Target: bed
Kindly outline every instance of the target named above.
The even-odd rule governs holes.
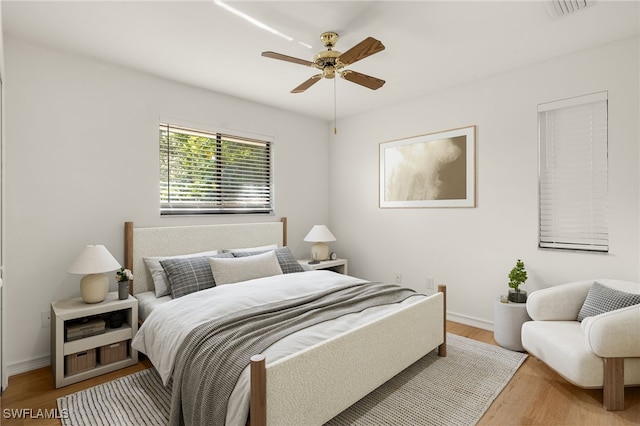
[[[276,252],[283,272],[287,267],[279,256],[287,251],[287,223],[284,219],[278,222],[174,227],[135,228],[131,222],[125,222],[125,266],[132,270],[135,278],[130,285],[130,292],[141,301],[141,325],[134,339],[134,347],[148,356],[166,383],[173,380],[172,421],[179,423],[184,415],[187,423],[211,423],[211,418],[202,419],[210,410],[210,391],[204,390],[190,400],[192,384],[197,382],[199,387],[209,386],[228,397],[221,409],[225,424],[277,425],[290,424],[323,424],[426,354],[437,349],[440,356],[446,356],[445,325],[446,299],[444,286],[439,286],[439,292],[430,296],[412,294],[393,285],[367,282],[358,278],[327,271],[313,271],[266,275],[192,292],[181,297],[157,296],[152,275],[145,263],[145,258],[164,258],[217,251],[219,255],[208,258],[216,279],[224,279],[220,271],[239,262],[272,262]],[[246,348],[260,347],[257,353],[245,352],[238,366],[224,363],[236,356],[204,358],[203,351],[213,352],[198,340],[212,329],[231,327],[246,322],[255,335]],[[294,318],[301,325],[293,332],[257,335],[256,331],[282,328],[262,321],[276,321],[275,316],[284,316],[281,304],[296,305],[285,309],[300,309],[303,301],[313,300],[313,315],[306,312]],[[210,382],[219,371],[238,369],[239,377],[227,394],[219,390],[224,383]],[[351,297],[362,289],[380,301],[366,309],[357,308],[361,296]],[[335,313],[318,310],[320,305],[343,310]],[[227,257],[225,249],[243,249],[232,255]],[[207,375],[194,368],[204,364]],[[252,310],[265,308],[269,307],[269,314]],[[167,269],[172,260],[162,262]]]

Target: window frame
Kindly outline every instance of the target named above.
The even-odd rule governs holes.
[[[555,249],[586,252],[609,253],[608,202],[608,91],[594,93],[538,105],[538,206],[539,210],[538,225],[538,247],[542,249]],[[554,120],[565,120],[559,124],[568,127],[553,131],[552,142],[547,139],[547,129],[549,117]],[[585,195],[585,200],[567,201],[563,194],[568,194],[567,190],[572,190],[571,194]],[[573,127],[573,123],[567,116],[573,113],[581,120],[582,127]],[[568,148],[577,148],[585,150],[574,154],[573,158],[567,155]],[[556,158],[546,161],[551,156],[558,157],[558,162],[564,162],[564,168],[555,165]],[[587,174],[590,179],[572,179],[580,173]],[[575,133],[567,132],[566,129],[583,131],[580,137],[575,137]],[[554,163],[553,172],[548,172],[547,163]],[[588,145],[576,146],[577,141],[587,141]],[[564,115],[561,117],[547,115],[551,113]],[[587,151],[591,152],[591,157],[584,155]],[[558,124],[553,120],[552,126]],[[556,140],[559,136],[564,139]]]
[[[177,120],[160,118],[158,125],[159,181],[160,216],[196,215],[225,215],[232,214],[255,215],[273,215],[275,211],[274,198],[274,156],[275,146],[273,137],[232,130],[232,131],[199,124],[181,122]],[[171,178],[171,149],[169,145],[171,134],[189,135],[206,138],[214,143],[213,151],[215,159],[213,164],[207,164],[205,159],[193,167],[203,167],[217,170],[210,179],[217,184],[217,188],[203,195],[204,201],[184,201],[186,191],[181,195],[172,196],[171,181],[177,181]],[[236,172],[240,169],[255,174],[248,178],[265,184],[256,187],[262,195],[252,199],[263,198],[263,202],[257,202],[243,206],[239,204],[251,202],[251,196],[242,197],[242,185],[224,177],[223,171],[234,167]],[[244,144],[248,146],[264,145],[265,154],[257,157],[258,163],[246,168],[246,163],[233,163],[231,154],[227,154],[228,160],[220,161],[222,146],[225,142],[235,152],[239,152]],[[234,193],[234,202],[224,200],[225,194]],[[268,168],[267,174],[262,174],[261,165]]]

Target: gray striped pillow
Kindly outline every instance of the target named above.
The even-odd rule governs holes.
[[[606,312],[612,311],[633,305],[640,304],[640,294],[627,293],[607,287],[595,281],[589,290],[585,301],[578,314],[577,321],[581,322],[587,317],[597,315]]]
[[[171,292],[173,298],[177,298],[198,291],[213,287],[216,285],[209,262],[209,257],[224,258],[233,258],[232,253],[222,253],[217,255],[209,256],[182,258],[174,258],[163,260],[160,263],[164,269],[170,284]]]
[[[280,265],[283,274],[298,272],[304,272],[304,270],[294,257],[289,248],[287,246],[275,249],[276,256]],[[251,256],[263,253],[271,250],[262,250],[264,251],[236,252],[233,253],[234,257],[244,257]]]

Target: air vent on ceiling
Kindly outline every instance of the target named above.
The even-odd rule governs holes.
[[[593,5],[596,2],[593,0],[546,0],[547,9],[552,18],[554,19],[569,15],[582,10]]]

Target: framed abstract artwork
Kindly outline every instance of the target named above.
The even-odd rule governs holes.
[[[379,203],[381,208],[461,207],[475,207],[475,141],[476,125],[439,132],[416,136],[404,139],[379,143]]]

